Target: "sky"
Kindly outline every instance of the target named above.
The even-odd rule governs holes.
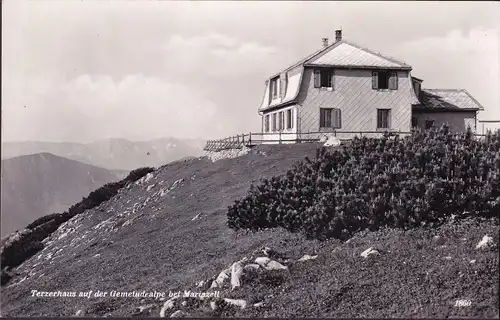
[[[261,122],[257,110],[263,97],[266,79],[321,47],[322,37],[334,38],[336,29],[342,28],[344,38],[406,62],[413,67],[412,75],[424,79],[423,88],[466,88],[485,108],[479,119],[500,120],[500,2],[371,2],[231,1],[171,1],[3,0],[2,8],[2,141],[38,140],[47,141],[87,142],[109,138],[144,140],[165,137],[214,139],[246,132],[259,132]]]

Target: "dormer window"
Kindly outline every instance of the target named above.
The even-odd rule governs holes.
[[[380,70],[382,71],[373,71],[372,74],[372,88],[375,89],[382,89],[397,90],[398,88],[398,79],[397,72],[393,71],[384,71]]]
[[[278,98],[278,82],[279,78],[277,77],[271,80],[271,95],[272,99],[274,99]]]
[[[317,88],[324,88],[333,89],[334,85],[334,70],[325,68],[323,69],[318,69],[314,70],[314,87]]]

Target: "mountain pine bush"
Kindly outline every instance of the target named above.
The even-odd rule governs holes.
[[[309,238],[325,239],[332,237],[343,239],[362,229],[374,230],[382,226],[409,228],[426,225],[437,225],[453,215],[457,218],[476,216],[498,219],[500,214],[500,131],[489,133],[483,138],[475,138],[470,129],[464,133],[451,133],[446,125],[440,128],[424,131],[416,129],[406,138],[385,136],[381,138],[357,138],[341,149],[330,151],[323,147],[317,150],[315,160],[307,159],[297,164],[284,175],[261,180],[260,184],[251,186],[247,196],[227,208],[228,226],[234,229],[259,229],[281,227],[293,232],[301,232]]]

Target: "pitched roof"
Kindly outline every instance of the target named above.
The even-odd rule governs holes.
[[[411,69],[411,66],[394,58],[378,53],[351,41],[344,40],[340,40],[318,50],[286,68],[280,72],[273,75],[270,79],[274,78],[280,74],[300,65],[325,65],[341,67],[364,68],[386,68]]]
[[[299,92],[304,66],[326,66],[350,68],[391,69],[396,69],[411,70],[411,66],[403,62],[363,47],[350,41],[342,40],[322,48],[291,65],[280,72],[268,78],[266,82],[266,90],[259,110],[262,111],[271,108],[275,108],[294,101],[297,97]],[[301,70],[296,74],[289,77],[289,82],[286,88],[286,93],[284,99],[279,98],[269,103],[266,101],[269,94],[269,80],[276,78],[281,74],[301,65]],[[419,103],[415,96],[414,103]]]
[[[388,68],[407,69],[411,70],[411,66],[394,58],[376,52],[350,41],[342,40],[326,48],[327,49],[309,59],[305,63],[305,65],[324,65],[341,67],[364,68]]]
[[[442,110],[456,111],[469,110],[473,111],[476,110],[484,110],[482,105],[464,89],[421,89],[421,100],[422,104],[417,107],[417,109]]]

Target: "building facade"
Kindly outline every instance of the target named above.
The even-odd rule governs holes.
[[[272,143],[277,141],[292,142],[298,139],[318,138],[322,133],[333,132],[341,139],[349,139],[363,131],[363,136],[377,136],[386,131],[409,132],[412,126],[426,127],[448,123],[453,131],[463,131],[469,126],[475,131],[477,112],[484,109],[465,89],[422,89],[422,80],[411,76],[412,67],[401,61],[380,54],[349,41],[343,40],[341,31],[337,29],[335,42],[330,45],[323,38],[323,48],[270,78],[266,82],[265,94],[258,111],[262,118],[262,138]]]

